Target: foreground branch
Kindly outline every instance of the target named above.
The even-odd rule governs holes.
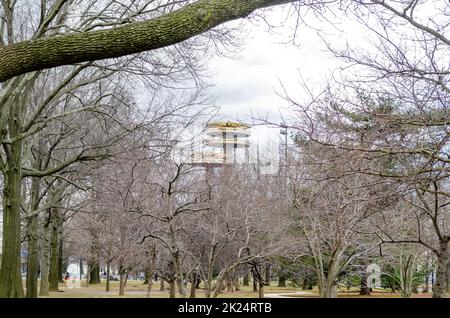
[[[199,0],[192,4],[173,12],[160,17],[141,22],[130,23],[129,25],[104,30],[71,34],[39,39],[12,44],[0,49],[0,81],[2,82],[18,75],[33,71],[88,61],[119,57],[135,53],[157,49],[178,43],[200,34],[228,21],[246,17],[256,9],[298,1],[294,0]]]

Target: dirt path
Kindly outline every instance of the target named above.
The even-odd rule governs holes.
[[[294,292],[276,293],[269,293],[264,295],[266,299],[267,298],[294,298],[299,295],[306,296],[315,296],[312,293],[303,291],[297,291],[299,292]]]

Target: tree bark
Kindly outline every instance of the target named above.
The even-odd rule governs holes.
[[[38,293],[37,289],[38,275],[38,270],[39,266],[38,262],[37,243],[37,230],[38,216],[34,215],[28,218],[28,231],[27,236],[28,246],[27,265],[26,288],[26,298],[37,298]]]
[[[28,72],[87,61],[111,58],[152,50],[168,46],[181,42],[226,22],[245,17],[257,9],[292,2],[294,0],[223,0],[219,1],[199,0],[178,10],[160,17],[141,22],[134,22],[124,26],[96,31],[75,33],[53,37],[46,37],[31,41],[26,41],[6,46],[0,50],[0,82],[21,74]]]
[[[320,287],[319,285],[320,297],[323,298],[336,298],[337,296],[337,286],[333,283],[327,281]]]
[[[286,287],[286,276],[285,276],[282,274],[280,274],[278,278],[278,283],[277,287]]]
[[[264,298],[264,291],[265,281],[261,281],[263,282],[259,282],[259,286],[258,297],[260,298]]]
[[[215,257],[216,245],[213,245],[209,253],[208,260],[207,273],[205,283],[205,297],[207,298],[211,298],[212,289],[213,275],[213,269],[215,261]]]
[[[302,290],[307,290],[308,288],[308,284],[309,282],[307,278],[304,278],[302,284]]]
[[[437,263],[436,280],[435,285],[433,288],[433,298],[445,298],[447,291],[447,278],[448,254],[448,242],[440,242],[440,247],[439,252],[437,256]]]
[[[53,206],[51,209],[51,227],[50,254],[49,277],[49,291],[59,291],[59,263],[58,265],[59,259],[59,210]]]
[[[5,149],[7,154],[7,159],[5,163],[3,174],[3,236],[0,275],[0,298],[9,298],[24,297],[21,272],[21,242],[20,231],[21,227],[20,222],[21,188],[21,159],[22,145],[20,141],[9,145],[5,145]],[[16,122],[12,125],[16,126]],[[12,129],[18,128],[14,126]]]
[[[181,261],[179,257],[178,253],[175,253],[178,255],[174,256],[174,261],[176,269],[177,274],[175,275],[177,276],[176,281],[179,292],[181,298],[185,298],[186,296],[186,290],[184,284],[184,276],[181,264]]]
[[[233,285],[233,277],[229,276],[227,276],[225,282],[226,282],[226,286],[227,292],[231,292],[232,293],[234,292]]]
[[[89,273],[89,284],[92,285],[99,284],[101,283],[100,278],[100,273],[99,275],[100,270],[100,266],[98,262],[96,261],[94,261],[94,262],[90,264]]]
[[[151,292],[153,284],[153,271],[150,276],[149,274],[148,280],[147,291],[146,297],[149,298],[150,298],[151,294]]]
[[[63,227],[61,226],[59,226],[59,236],[58,251],[59,249],[58,258],[58,273],[59,281],[60,283],[64,283],[63,278],[63,274],[65,273],[63,259],[63,232],[62,234]]]
[[[170,298],[176,298],[176,285],[175,280],[170,280],[169,283],[169,294]]]
[[[107,269],[106,274],[106,292],[109,292],[110,290],[110,262],[108,261],[106,265]]]
[[[35,214],[28,217],[27,240],[28,246],[27,265],[26,288],[26,298],[37,298],[38,294],[37,286],[38,282],[38,272],[39,264],[37,246],[38,215]],[[31,182],[31,198],[30,211],[34,211],[38,209],[39,203],[39,179],[33,178]]]
[[[364,271],[361,275],[360,296],[361,295],[371,295],[370,287],[367,284],[368,274],[364,269]]]
[[[40,296],[49,296],[49,276],[48,278],[49,273],[50,253],[50,223],[51,213],[49,208],[46,216],[46,220],[44,223],[44,234],[42,248],[41,274],[40,288],[39,293]]]
[[[148,266],[146,270],[145,274],[147,281],[148,286],[147,287],[147,298],[149,298],[150,297],[153,284],[153,279],[155,272],[155,264],[157,255],[155,246],[150,251],[149,265]]]
[[[196,298],[196,284],[195,282],[191,282],[190,290],[190,294],[189,298]]]
[[[144,275],[145,275],[144,278],[144,280],[143,285],[147,285],[152,278],[152,277],[147,276],[149,275],[148,273],[150,272],[146,271]]]
[[[447,256],[447,293],[450,293],[450,249]]]
[[[400,255],[400,265],[399,278],[401,294],[402,298],[410,298],[413,290],[413,270],[415,266],[415,259],[414,255],[406,255],[408,256]]]
[[[234,287],[235,291],[240,291],[240,286],[239,277],[236,277],[234,280]]]
[[[258,292],[258,286],[256,278],[254,274],[253,275],[253,292]]]
[[[267,263],[265,266],[265,280],[264,284],[267,286],[270,286],[271,273],[270,268],[270,264]]]
[[[428,293],[429,291],[429,276],[428,274],[425,278],[425,286],[423,291],[424,293]]]
[[[248,272],[244,275],[243,280],[243,286],[249,286],[249,274]]]
[[[119,295],[122,296],[125,294],[125,289],[126,283],[128,276],[128,271],[121,271],[120,274],[119,291]]]
[[[330,294],[329,298],[337,298],[338,290],[338,289],[336,285],[332,285],[330,289],[329,296]]]

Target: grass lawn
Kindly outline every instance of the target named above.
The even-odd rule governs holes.
[[[145,298],[147,291],[147,285],[143,285],[143,281],[129,280],[126,287],[124,296],[119,296],[119,282],[115,281],[110,281],[110,292],[105,292],[106,282],[102,280],[101,284],[86,286],[84,280],[81,284],[81,288],[70,289],[64,284],[59,284],[60,292],[50,292],[50,296],[47,298],[119,298],[123,297],[130,298]],[[240,286],[241,290],[236,292],[230,293],[225,292],[218,296],[220,298],[258,298],[258,293],[252,291],[252,286]],[[274,281],[271,286],[265,286],[265,293],[287,293],[299,291],[300,289],[292,287],[280,288],[276,287],[276,283]],[[168,298],[169,296],[168,287],[166,283],[166,291],[160,291],[160,284],[158,282],[153,284],[152,289],[151,298]],[[201,288],[197,290],[197,297],[200,298],[204,297],[204,290]],[[187,291],[189,294],[189,285]]]
[[[143,281],[129,280],[126,287],[124,296],[119,296],[119,282],[115,281],[110,281],[110,292],[105,291],[106,282],[102,280],[101,284],[86,286],[84,280],[81,284],[81,288],[70,289],[64,284],[60,284],[60,292],[50,292],[50,296],[41,298],[146,298],[147,285],[143,285]],[[318,292],[317,288],[307,291],[302,291],[301,288],[289,287],[284,288],[276,287],[277,282],[271,282],[271,286],[265,286],[265,294],[278,294],[295,298],[314,298],[318,297]],[[384,290],[375,290],[371,296],[363,296],[359,295],[359,289],[355,288],[348,290],[341,290],[338,295],[338,298],[401,298],[400,293],[394,293]],[[218,298],[258,298],[258,293],[252,291],[252,286],[240,286],[241,290],[236,292],[223,292]],[[166,286],[166,291],[160,291],[160,287],[159,282],[153,284],[151,298],[169,298],[169,293]],[[432,293],[413,294],[412,298],[430,298]],[[197,289],[197,298],[204,298],[204,293],[203,289]],[[296,292],[305,292],[305,294],[291,294]]]

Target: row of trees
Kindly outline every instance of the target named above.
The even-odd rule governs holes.
[[[278,175],[259,175],[256,166],[227,166],[214,168],[178,163],[171,155],[149,159],[148,154],[127,156],[102,167],[92,186],[92,193],[68,225],[70,246],[67,251],[69,259],[73,250],[82,252],[72,259],[85,259],[96,273],[101,266],[107,269],[107,290],[109,290],[109,275],[112,269],[121,273],[119,294],[124,294],[128,274],[144,272],[148,280],[148,297],[152,287],[152,277],[156,276],[168,283],[170,297],[175,297],[177,289],[180,297],[187,297],[187,282],[191,286],[190,297],[195,297],[197,288],[201,288],[206,297],[217,297],[225,288],[233,292],[251,272],[261,298],[264,294],[264,286],[274,277],[278,278],[280,287],[285,287],[287,282],[307,288],[317,284],[321,297],[336,297],[338,287],[360,286],[362,294],[371,294],[367,279],[371,273],[367,271],[370,264],[377,264],[381,269],[382,286],[400,292],[406,298],[420,287],[426,289],[430,287],[429,277],[440,263],[426,248],[409,244],[403,237],[417,235],[419,230],[414,215],[420,211],[410,200],[421,200],[393,183],[377,176],[348,173],[345,167],[363,165],[364,161],[345,151],[300,142],[290,153],[296,153]],[[420,230],[432,239],[431,227]],[[433,290],[438,297],[439,272]]]
[[[332,169],[322,180],[345,180],[350,177],[356,179],[352,187],[347,180],[344,185],[358,201],[363,213],[360,218],[370,222],[358,232],[377,236],[380,252],[388,245],[401,246],[406,250],[401,255],[400,263],[411,267],[415,263],[418,251],[424,251],[426,262],[431,253],[435,261],[437,278],[433,291],[434,297],[443,297],[448,291],[450,275],[449,250],[450,235],[449,166],[449,77],[448,62],[449,44],[447,34],[448,4],[438,3],[432,8],[418,1],[402,1],[395,3],[373,1],[372,6],[358,6],[352,15],[368,32],[367,36],[372,45],[360,50],[355,43],[340,48],[325,40],[328,50],[349,66],[329,81],[318,94],[305,83],[304,88],[311,95],[308,101],[285,96],[294,105],[297,120],[294,126],[297,140],[306,147],[320,151],[321,156],[307,160],[312,164],[319,164],[320,172],[324,172],[323,164],[330,164]],[[402,273],[407,276],[413,273],[405,268]]]
[[[263,176],[252,166],[210,169],[184,164],[171,155],[184,131],[200,117],[211,114],[210,103],[205,97],[204,66],[211,52],[230,48],[236,35],[219,24],[249,15],[259,8],[290,3],[301,21],[302,5],[325,17],[335,8],[333,2],[203,0],[195,1],[169,1],[49,0],[31,3],[15,0],[2,0],[0,28],[0,124],[3,219],[0,297],[22,297],[21,250],[27,250],[26,296],[35,297],[57,290],[65,262],[72,257],[89,263],[89,282],[97,282],[100,266],[117,269],[121,275],[120,291],[123,295],[129,273],[144,271],[150,279],[155,273],[169,284],[171,296],[187,296],[186,281],[191,282],[191,297],[202,281],[207,298],[217,296],[226,285],[230,291],[251,271],[262,297],[270,266],[276,270],[281,286],[288,280],[318,286],[322,297],[335,297],[338,285],[358,277],[363,292],[367,292],[365,267],[372,262],[382,264],[389,284],[409,297],[420,271],[424,278],[436,267],[435,297],[445,297],[449,284],[449,134],[448,41],[447,36],[448,2],[436,3],[430,14],[425,14],[426,4],[415,0],[338,2],[339,9],[359,22],[374,43],[374,49],[336,48],[323,37],[330,51],[348,66],[317,94],[305,84],[304,91],[311,93],[308,101],[285,95],[295,111],[289,122],[295,143],[277,176]],[[140,98],[135,86],[142,86],[150,98]]]
[[[24,295],[20,267],[22,242],[26,242],[27,258],[27,296],[36,298],[38,267],[43,274],[40,292],[44,296],[48,289],[57,289],[57,283],[61,276],[58,262],[63,224],[74,214],[60,209],[77,203],[77,192],[89,188],[89,172],[92,167],[87,162],[104,160],[126,150],[119,147],[127,136],[144,133],[148,141],[159,138],[156,132],[164,121],[173,120],[191,106],[194,113],[196,105],[205,103],[203,92],[205,84],[198,72],[204,67],[199,57],[206,54],[204,39],[199,39],[161,50],[153,54],[145,54],[105,61],[84,61],[78,64],[24,74],[2,83],[1,100],[1,138],[2,142],[1,161],[3,196],[2,258],[0,272],[0,297],[20,297]],[[114,1],[43,1],[31,4],[18,1],[1,1],[1,52],[26,40],[35,41],[57,37],[69,30],[83,32],[104,27],[112,27],[175,10],[178,6],[173,2],[150,3],[146,1],[135,1],[129,6],[123,6]],[[138,107],[133,88],[146,90],[152,98],[141,101]],[[185,83],[196,79],[195,85]],[[141,146],[146,142],[141,138]]]

